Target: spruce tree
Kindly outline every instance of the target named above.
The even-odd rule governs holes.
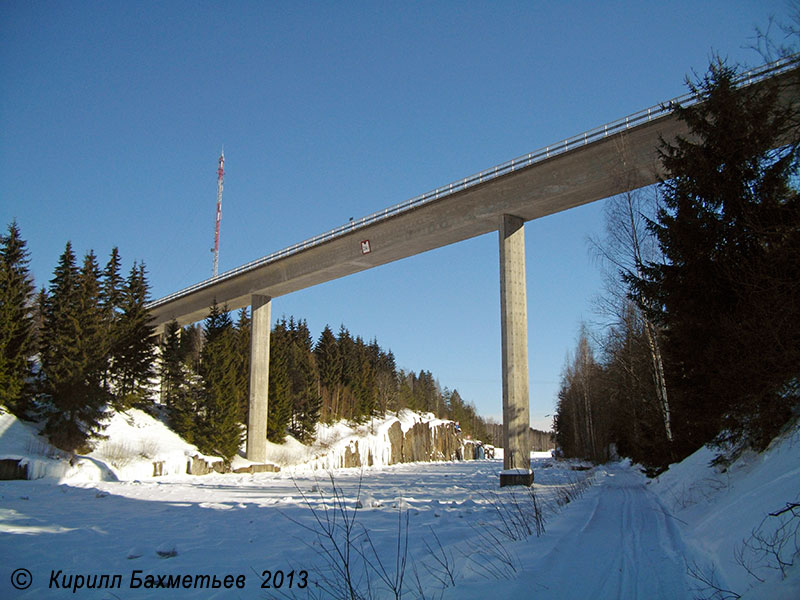
[[[358,363],[356,347],[356,343],[344,325],[341,325],[337,338],[337,342],[342,365],[341,378],[341,396],[339,400],[339,409],[334,418],[355,419],[354,400],[354,390],[356,386],[358,378]]]
[[[236,394],[236,400],[239,412],[239,420],[246,425],[248,421],[249,403],[251,326],[251,320],[246,309],[240,309],[235,329],[235,344]]]
[[[291,416],[292,403],[291,399],[290,360],[290,340],[285,317],[276,322],[271,332],[270,341],[270,369],[268,399],[269,413],[267,427],[267,438],[274,443],[283,443]]]
[[[102,273],[101,298],[101,304],[105,310],[111,312],[120,307],[122,302],[124,281],[120,273],[121,267],[121,260],[118,247],[114,247],[107,263]]]
[[[20,416],[24,416],[30,407],[30,392],[28,384],[31,377],[31,362],[35,349],[34,328],[31,301],[34,288],[28,269],[28,253],[16,222],[12,222],[8,227],[7,235],[0,236],[0,404]]]
[[[214,303],[204,323],[205,331],[205,341],[201,356],[200,374],[203,381],[203,392],[199,408],[199,423],[196,443],[203,452],[220,455],[229,461],[235,456],[239,449],[243,438],[243,433],[239,417],[239,408],[236,401],[236,389],[237,385],[235,335],[233,323],[226,308]]]
[[[692,106],[675,108],[677,117],[687,124],[690,134],[671,143],[662,142],[660,153],[666,175],[660,184],[665,206],[652,225],[667,263],[650,265],[643,278],[634,282],[642,305],[665,329],[668,368],[676,390],[677,426],[687,453],[725,430],[718,440],[764,447],[790,415],[792,406],[798,401],[797,381],[800,376],[800,309],[796,299],[800,296],[800,202],[795,184],[798,171],[798,111],[781,100],[782,89],[768,82],[736,89],[736,71],[718,60],[700,82],[689,86],[703,101]]]
[[[174,403],[177,391],[184,380],[180,347],[180,325],[174,320],[166,324],[160,350],[158,373],[161,385],[161,400],[169,411]]]
[[[146,307],[148,296],[145,265],[134,263],[118,301],[120,312],[113,330],[111,343],[113,362],[111,370],[115,387],[114,391],[115,405],[119,410],[134,406],[142,408],[146,407],[150,388],[150,380],[154,375],[155,344],[154,329],[150,323],[152,318]]]
[[[354,382],[354,392],[357,401],[354,418],[358,421],[362,422],[372,417],[377,408],[376,364],[371,360],[369,347],[364,342],[361,338],[357,338],[356,348],[357,363],[356,378]]]
[[[387,352],[382,351],[376,340],[369,346],[370,354],[370,358],[375,374],[375,379],[377,410],[384,414],[387,410],[397,410],[398,390],[398,381],[395,360],[394,356],[391,351]]]
[[[187,331],[195,331],[194,328],[182,330],[176,321],[171,321],[166,327],[160,355],[159,372],[162,389],[162,401],[166,407],[169,426],[189,443],[196,443],[198,436],[198,413],[202,392],[199,377],[190,369],[185,360],[186,356],[185,348],[182,343]]]
[[[186,367],[193,373],[197,374],[200,369],[200,361],[203,344],[203,334],[202,327],[198,324],[185,326],[181,331],[180,340],[180,347],[182,359]]]
[[[48,296],[46,287],[43,286],[36,295],[33,305],[32,316],[33,324],[33,347],[37,353],[41,347],[41,333],[43,329]],[[36,393],[36,386],[37,372],[34,376],[33,383],[33,392]]]
[[[413,392],[413,380],[414,376],[413,372],[407,374],[402,368],[398,373],[398,383],[397,406],[398,411],[407,408],[413,410],[416,408]]]
[[[104,335],[102,314],[99,304],[99,272],[93,252],[86,255],[82,269],[78,270],[71,244],[68,242],[55,270],[46,301],[42,334],[40,387],[46,419],[45,432],[55,445],[69,451],[84,449],[90,436],[99,436],[109,396],[103,386],[103,376],[106,366],[107,345]]]
[[[329,326],[326,324],[314,349],[315,360],[318,367],[323,403],[322,412],[322,420],[329,423],[333,421],[335,413],[342,371],[342,361],[339,353],[337,340]]]
[[[292,401],[292,412],[289,426],[289,430],[292,435],[304,443],[311,441],[314,435],[315,427],[320,415],[321,401],[317,383],[318,377],[311,350],[312,340],[306,322],[302,320],[296,323],[291,319],[289,332],[290,342],[289,356],[290,390]]]
[[[120,274],[121,262],[118,248],[114,247],[101,277],[100,300],[107,337],[109,344],[109,355],[108,368],[104,376],[104,387],[112,394],[112,388],[117,384],[115,368],[118,358],[117,340],[120,336],[119,327],[119,313],[121,306],[123,294],[123,286],[124,282]]]

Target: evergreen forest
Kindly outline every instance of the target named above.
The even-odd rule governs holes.
[[[405,409],[434,413],[438,417],[459,421],[464,435],[488,441],[486,423],[472,404],[463,400],[457,390],[443,389],[430,371],[422,370],[417,373],[397,368],[393,354],[383,349],[376,340],[367,342],[359,336],[353,336],[343,324],[336,333],[327,325],[315,341],[304,319],[282,317],[275,322],[270,333],[269,412],[267,438],[280,444],[287,433],[305,444],[313,441],[317,424],[344,420],[354,423],[366,423],[370,418]],[[185,438],[207,452],[231,458],[242,443],[243,426],[247,421],[249,389],[250,325],[247,311],[239,311],[235,323],[226,309],[214,305],[203,324],[181,328],[174,322],[168,325],[164,338],[160,361],[161,401],[166,408],[171,427]]]

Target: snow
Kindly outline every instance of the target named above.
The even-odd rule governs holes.
[[[299,586],[303,571],[311,585],[335,581],[324,553],[331,540],[318,534],[324,525],[354,517],[354,571],[357,585],[366,586],[359,550],[375,565],[377,553],[390,574],[395,572],[398,544],[408,517],[408,546],[403,597],[437,597],[453,599],[516,598],[674,598],[711,597],[687,571],[687,565],[714,571],[715,583],[749,598],[800,598],[800,573],[795,565],[785,575],[762,564],[750,566],[765,582],[759,582],[736,562],[734,550],[770,512],[800,498],[800,434],[797,430],[777,441],[763,455],[747,454],[723,472],[708,465],[713,454],[705,448],[652,481],[627,461],[587,469],[585,464],[553,459],[548,452],[532,454],[535,496],[545,518],[543,535],[537,537],[531,521],[531,494],[523,487],[498,488],[502,460],[404,464],[357,469],[328,469],[355,440],[378,456],[386,429],[395,421],[408,428],[426,416],[395,415],[358,426],[339,424],[320,429],[321,441],[309,447],[289,438],[284,446],[270,445],[270,459],[285,467],[278,473],[185,475],[185,459],[197,450],[142,413],[129,412],[107,428],[110,439],[93,453],[70,464],[44,443],[34,427],[0,414],[0,458],[13,456],[38,465],[47,476],[31,481],[0,481],[0,598],[122,597],[129,598],[216,598],[309,597]],[[105,591],[48,588],[53,575],[59,586],[93,574],[120,574],[121,586]],[[130,586],[139,579],[190,575],[191,587],[168,590]],[[216,576],[221,583],[230,574],[232,589],[193,588],[197,575]],[[30,589],[14,590],[11,575],[25,567],[34,579]],[[371,570],[370,581],[376,598],[391,597],[386,584]],[[266,571],[282,578],[281,590],[261,590]],[[143,466],[164,459],[166,476],[154,477]],[[132,457],[127,464],[108,465],[109,455]],[[329,597],[315,588],[310,597]],[[232,584],[242,575],[243,590]],[[523,523],[514,519],[520,514],[529,516]]]
[[[47,478],[63,480],[99,481],[105,479],[113,479],[114,475],[105,464],[88,457],[72,458],[65,453],[50,445],[39,433],[39,428],[18,420],[12,415],[0,408],[0,458],[18,460],[21,466],[25,466],[31,479]]]
[[[89,456],[106,463],[118,480],[135,480],[154,477],[154,463],[160,463],[162,475],[178,475],[187,473],[187,463],[192,456],[203,457],[208,463],[219,462],[221,458],[203,456],[195,446],[187,443],[160,421],[138,409],[131,409],[122,413],[114,413],[103,432],[109,438],[100,442]]]
[[[747,452],[725,470],[709,466],[715,455],[707,448],[700,450],[652,482],[651,487],[663,499],[665,507],[678,519],[685,539],[696,550],[698,566],[709,573],[712,565],[719,586],[738,592],[744,598],[800,598],[800,569],[795,565],[784,580],[779,572],[744,547],[744,543],[763,522],[762,532],[772,533],[781,519],[767,516],[785,507],[788,502],[800,502],[800,428],[795,428],[777,440],[762,454]],[[765,580],[762,584],[736,561],[736,553],[744,549],[743,557],[757,576]],[[794,539],[782,555],[791,557],[791,551],[800,547],[800,531],[796,531]]]

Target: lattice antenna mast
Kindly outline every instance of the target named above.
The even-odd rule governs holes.
[[[218,174],[218,187],[216,212],[215,233],[214,247],[212,251],[214,255],[213,260],[213,275],[215,278],[218,274],[219,244],[220,233],[221,211],[223,186],[224,168],[224,147],[219,158],[217,174]]]

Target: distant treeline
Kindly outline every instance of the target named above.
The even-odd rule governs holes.
[[[540,452],[551,450],[555,447],[555,434],[551,431],[543,431],[530,428],[530,437],[531,451]],[[491,443],[502,448],[503,442],[503,425],[490,420],[485,425],[487,433],[486,439],[490,440]]]
[[[343,324],[336,335],[327,325],[315,342],[305,320],[283,317],[274,324],[270,337],[269,404],[268,439],[279,443],[287,433],[304,442],[312,441],[317,422],[329,423],[342,419],[363,423],[374,416],[406,408],[433,413],[439,417],[458,421],[465,436],[487,440],[486,423],[472,404],[464,401],[457,390],[442,389],[430,371],[422,370],[418,373],[397,368],[392,352],[384,350],[375,339],[367,343],[361,336],[353,336]],[[250,343],[250,321],[247,311],[240,311],[235,324],[226,310],[214,305],[204,324],[180,328],[174,322],[167,327],[162,354],[162,398],[175,430],[200,447],[230,457],[241,441],[241,426],[247,422]],[[208,397],[217,399],[209,405]]]

